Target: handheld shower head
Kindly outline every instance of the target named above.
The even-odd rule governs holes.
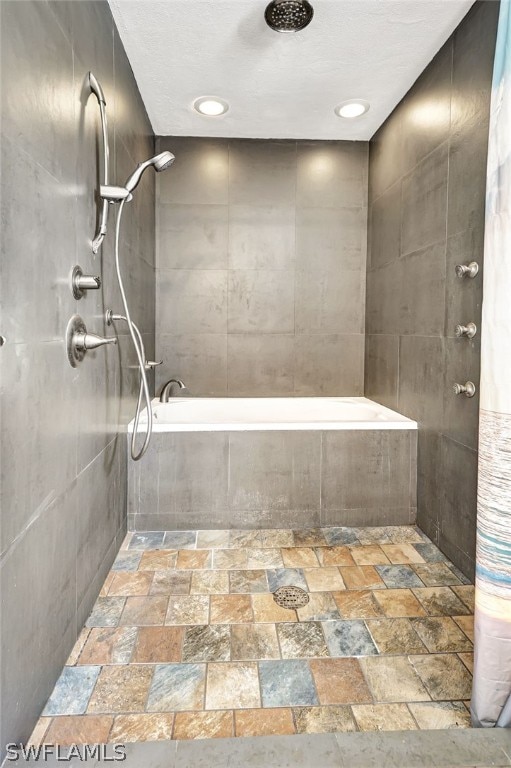
[[[170,151],[165,151],[139,164],[135,170],[127,180],[124,186],[127,191],[131,193],[138,185],[145,170],[152,165],[157,173],[165,170],[171,166],[175,159],[175,157]]]
[[[168,151],[164,151],[158,155],[153,158],[155,170],[159,172],[166,170],[174,163],[175,157],[172,153]]]

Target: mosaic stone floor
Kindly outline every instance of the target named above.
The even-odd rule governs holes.
[[[306,530],[200,531],[129,533],[31,738],[32,743],[70,744],[325,732],[459,728],[469,727],[473,626],[473,587],[427,538],[416,527],[334,528]],[[270,592],[289,583],[309,591],[310,603],[296,610],[278,607]]]

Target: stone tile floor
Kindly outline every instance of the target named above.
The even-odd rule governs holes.
[[[31,738],[32,743],[68,744],[330,732],[456,728],[469,728],[473,626],[473,586],[418,529],[413,527],[333,528],[307,530],[205,531],[129,533]],[[299,610],[280,608],[270,592],[287,583],[307,589],[311,601]]]

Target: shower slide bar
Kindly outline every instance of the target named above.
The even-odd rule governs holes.
[[[96,97],[100,108],[103,146],[103,186],[109,185],[109,151],[108,128],[106,112],[106,100],[102,88],[100,84],[92,72],[88,73],[89,84],[91,91]],[[93,253],[97,253],[104,239],[107,232],[109,205],[109,201],[102,198],[102,204],[98,231],[92,242],[92,249]]]

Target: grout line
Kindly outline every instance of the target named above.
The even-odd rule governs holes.
[[[415,703],[413,702],[406,702],[405,704],[408,711],[413,721],[416,725],[417,726],[417,730],[422,730],[418,722],[413,714],[412,710],[410,708],[410,703]]]

